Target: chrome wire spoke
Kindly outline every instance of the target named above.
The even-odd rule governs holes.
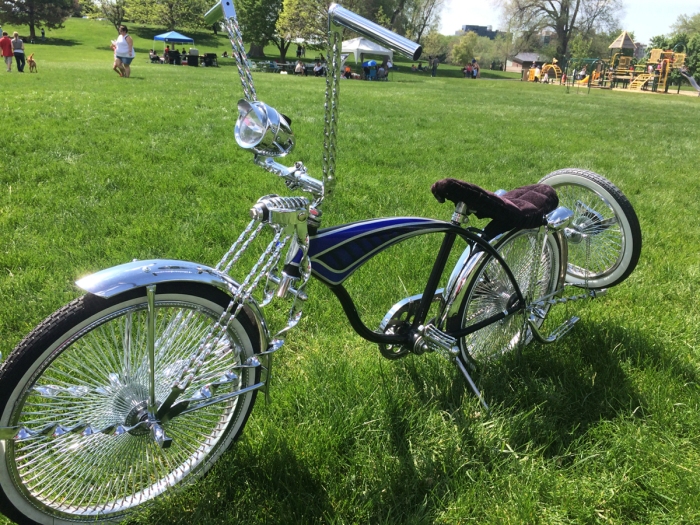
[[[600,197],[587,188],[571,185],[557,187],[560,203],[575,212],[572,223],[580,233],[584,235],[584,240],[577,242],[569,242],[569,272],[580,277],[593,277],[603,275],[613,270],[619,264],[621,255],[624,251],[624,233],[612,207]],[[586,240],[590,242],[588,246]]]
[[[494,258],[490,258],[485,266],[481,269],[464,313],[463,326],[468,326],[496,315],[508,309],[516,299],[515,290],[503,267]],[[470,355],[476,359],[486,359],[493,358],[513,349],[520,343],[524,330],[524,321],[521,314],[514,314],[481,329],[465,337],[464,344]],[[537,245],[537,234],[530,232],[524,232],[508,241],[500,247],[499,252],[508,265],[524,296],[528,295],[533,266],[541,250]],[[550,247],[548,243],[543,253],[532,296],[536,298],[547,294],[552,281],[553,263]]]
[[[72,433],[57,437],[48,436],[13,443],[17,472],[32,497],[46,505],[77,516],[87,516],[132,507],[159,494],[182,479],[203,460],[218,440],[237,406],[236,398],[186,414],[167,423],[167,432],[175,441],[166,452],[156,445],[147,429],[142,427],[120,435]],[[89,424],[96,430],[114,425],[134,426],[147,398],[145,309],[139,306],[113,316],[100,325],[93,327],[61,352],[43,371],[37,382],[27,390],[18,424],[37,429],[50,424],[60,424],[67,427],[80,423]],[[157,394],[162,399],[169,393],[172,382],[219,316],[168,302],[160,302],[156,304]],[[208,383],[217,380],[240,363],[241,344],[232,333],[222,339],[185,394],[192,394]],[[219,387],[226,391],[240,390],[245,372],[241,371],[238,379]]]

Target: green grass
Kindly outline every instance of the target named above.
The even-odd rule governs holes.
[[[325,226],[376,216],[417,215],[448,219],[452,210],[431,198],[429,184],[443,177],[463,178],[492,190],[533,183],[550,171],[569,166],[591,169],[609,178],[625,192],[637,211],[645,238],[642,256],[634,275],[599,301],[562,307],[583,319],[563,341],[549,346],[536,345],[483,371],[479,381],[493,409],[486,415],[450,363],[433,354],[388,363],[352,331],[331,293],[313,281],[305,315],[275,362],[271,405],[260,398],[241,441],[197,485],[160,503],[138,518],[142,523],[573,523],[697,523],[700,519],[700,371],[699,336],[700,244],[698,161],[700,157],[699,99],[681,96],[636,96],[620,92],[574,90],[517,82],[471,81],[443,76],[437,78],[398,72],[391,83],[342,82],[337,194],[324,213]],[[180,258],[214,265],[248,220],[246,211],[259,195],[286,192],[281,182],[252,165],[249,155],[236,147],[232,132],[241,88],[234,67],[196,68],[149,65],[146,52],[157,29],[132,28],[138,54],[131,79],[120,79],[112,72],[109,42],[115,32],[106,23],[69,19],[64,30],[48,33],[48,44],[26,45],[38,60],[39,74],[1,74],[0,116],[4,131],[0,154],[0,348],[4,356],[42,319],[80,293],[71,283],[82,275],[136,258]],[[374,324],[395,301],[422,289],[435,241],[415,242],[406,250],[394,249],[354,276],[349,285],[366,317]],[[292,117],[298,145],[291,159],[304,161],[312,175],[320,175],[324,79],[255,74],[259,97]],[[225,41],[194,34],[200,51],[224,51]]]

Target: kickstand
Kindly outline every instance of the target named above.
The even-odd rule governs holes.
[[[490,411],[489,407],[483,397],[481,393],[475,384],[463,363],[459,358],[455,358],[455,360],[459,369],[466,379],[470,387],[481,403],[487,411]]]

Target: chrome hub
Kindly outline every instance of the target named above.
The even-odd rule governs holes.
[[[125,419],[125,425],[127,428],[132,427],[136,427],[130,429],[128,433],[135,436],[147,435],[150,431],[148,426],[144,425],[135,426],[139,423],[149,421],[148,412],[148,404],[147,400],[145,400],[133,407],[131,411],[127,415]]]

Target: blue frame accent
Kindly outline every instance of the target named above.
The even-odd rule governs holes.
[[[337,285],[342,283],[356,270],[373,257],[391,246],[409,238],[425,234],[450,231],[454,229],[453,225],[447,222],[417,217],[400,217],[368,220],[322,229],[310,237],[309,252],[313,275],[329,285]],[[297,252],[291,264],[298,265],[301,258],[301,252]]]

